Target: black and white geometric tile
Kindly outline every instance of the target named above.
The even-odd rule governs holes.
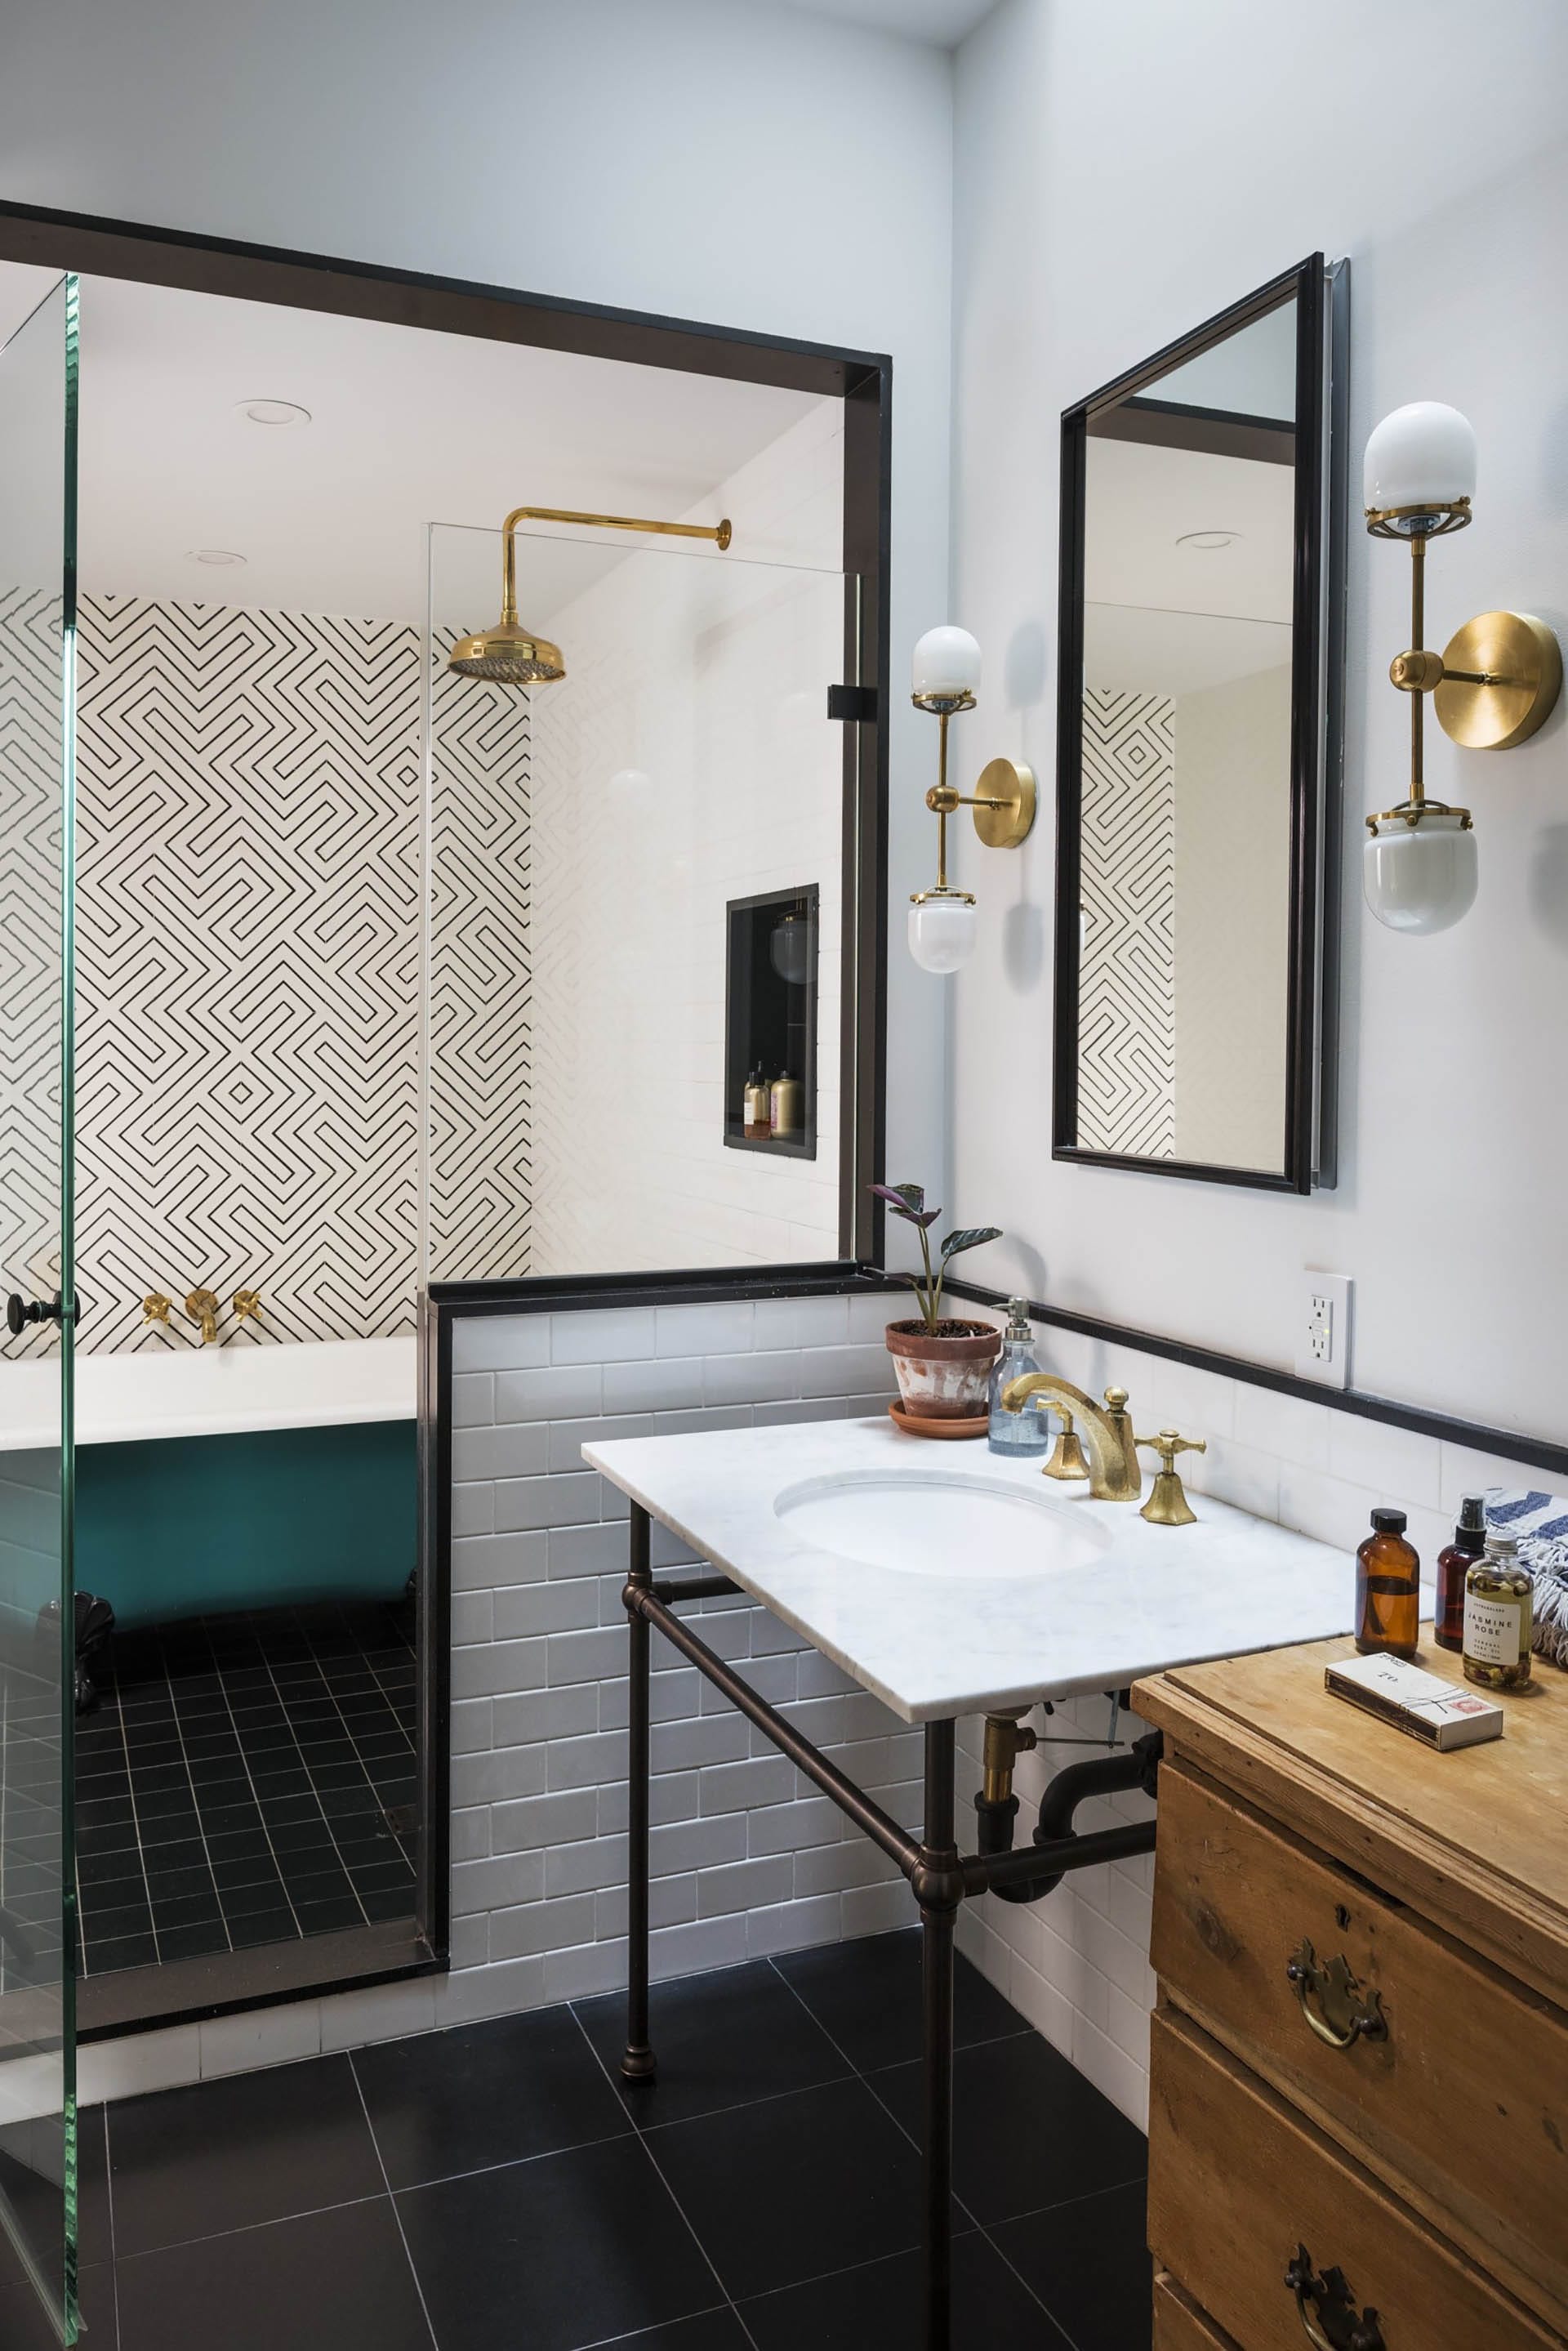
[[[1080,967],[1078,1142],[1085,1148],[1150,1157],[1171,1157],[1175,1141],[1175,701],[1166,695],[1087,689],[1083,701],[1082,905],[1084,928]]]
[[[195,1332],[142,1322],[145,1292],[262,1290],[265,1342],[382,1335],[412,1328],[420,1231],[420,1128],[427,1109],[431,1127],[431,1270],[525,1271],[528,1242],[529,800],[527,701],[514,690],[449,677],[432,647],[431,1087],[421,1100],[423,632],[400,624],[115,596],[83,599],[78,639],[77,1136],[78,1343],[88,1349],[187,1346]],[[6,1042],[24,1092],[3,1124],[11,1205],[1,1271],[47,1286],[58,1184],[39,1106],[54,1073],[57,906],[48,904],[57,800],[57,604],[20,595],[0,604],[0,894],[36,908],[11,943]]]

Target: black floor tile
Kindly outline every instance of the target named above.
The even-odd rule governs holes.
[[[649,2130],[647,2144],[733,2299],[753,2295],[915,2247],[919,2232],[919,2162],[914,2148],[862,2082],[853,2079]]]
[[[619,2138],[403,2192],[397,2201],[437,2340],[443,2348],[526,2341],[528,2351],[568,2351],[711,2309],[722,2299],[712,2272],[654,2170],[644,2143],[629,2131]]]
[[[118,2257],[139,2253],[383,2192],[384,2183],[348,2060],[336,2055],[122,2101],[109,2112],[109,2145]]]
[[[960,2050],[954,2063],[954,2188],[958,2197],[984,2226],[1144,2178],[1147,2168],[1147,2141],[1142,2132],[1049,2043],[1032,2032],[1024,2037]],[[871,2075],[872,2085],[912,2135],[919,2136],[923,2067],[918,2063]]]
[[[158,1954],[154,1937],[149,1933],[111,1940],[86,1940],[84,1946],[87,1971],[95,1975],[156,1963]]]
[[[618,1993],[578,2003],[582,2022],[635,2122],[642,2126],[684,2119],[756,2099],[847,2077],[850,2070],[819,2026],[765,1960],[650,1988],[650,2039],[660,2066],[653,2083],[626,2084],[618,2073],[626,2035],[626,1998]]]
[[[0,2343],[6,2351],[60,2351],[60,2335],[32,2286],[0,2280]],[[85,2351],[118,2351],[113,2272],[107,2267],[87,2274],[80,2282],[78,2304],[86,2327],[80,2338]]]
[[[923,2273],[919,2256],[904,2255],[743,2303],[740,2312],[757,2351],[909,2351],[923,2340]],[[1075,2351],[1075,2347],[988,2241],[973,2231],[954,2241],[951,2336],[956,2351]]]
[[[773,1962],[854,2064],[867,2071],[916,2059],[921,2049],[921,1936],[918,1928],[793,1953]],[[1025,2021],[961,1954],[956,1965],[955,2035],[960,2046],[1032,2031]]]
[[[613,2351],[753,2351],[742,2325],[728,2306],[712,2310],[697,2316],[635,2333],[618,2341]]]
[[[175,2351],[175,2346],[200,2346],[205,2351],[431,2351],[430,2333],[389,2198],[377,2199],[120,2261],[119,2275],[122,2351]]]
[[[1146,2243],[1146,2189],[1141,2182],[1010,2222],[992,2231],[995,2242],[1065,2331],[1077,2351],[1147,2351],[1151,2335],[1152,2269]]]
[[[364,2048],[352,2058],[390,2186],[400,2189],[627,2133],[630,2126],[569,2010],[558,2008]]]
[[[64,2273],[63,2135],[58,2116],[37,2123],[0,2126],[0,2188],[22,2233],[30,2257],[49,2279]],[[78,2262],[82,2272],[109,2262],[112,2253],[103,2107],[82,2108],[78,2126]],[[4,2230],[0,2230],[0,2290],[22,2287],[26,2276],[21,2259]]]

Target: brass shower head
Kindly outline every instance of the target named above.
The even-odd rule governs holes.
[[[514,531],[521,522],[531,519],[708,539],[723,550],[731,545],[732,525],[727,517],[712,528],[649,519],[522,507],[508,514],[502,527],[504,545],[504,591],[502,617],[493,629],[457,641],[449,655],[448,669],[462,675],[519,685],[555,682],[566,675],[563,654],[557,646],[520,625],[516,609]]]
[[[558,681],[566,674],[564,660],[559,648],[516,623],[504,620],[491,630],[456,642],[449,656],[448,669],[462,674],[515,685]]]

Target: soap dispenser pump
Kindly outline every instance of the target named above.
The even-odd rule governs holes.
[[[1027,1301],[1017,1297],[1009,1301],[1009,1318],[1000,1355],[992,1370],[989,1388],[989,1445],[991,1451],[1014,1458],[1032,1458],[1045,1453],[1049,1441],[1048,1406],[1044,1410],[1033,1399],[1018,1413],[1008,1412],[1001,1401],[1005,1389],[1014,1379],[1042,1370],[1035,1352]]]

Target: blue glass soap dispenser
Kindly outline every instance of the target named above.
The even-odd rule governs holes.
[[[989,1449],[1015,1458],[1043,1455],[1050,1442],[1049,1406],[1032,1399],[1019,1414],[1006,1411],[1000,1399],[1011,1381],[1040,1369],[1025,1299],[1009,1301],[1009,1317],[1001,1354],[991,1375],[989,1394]]]

